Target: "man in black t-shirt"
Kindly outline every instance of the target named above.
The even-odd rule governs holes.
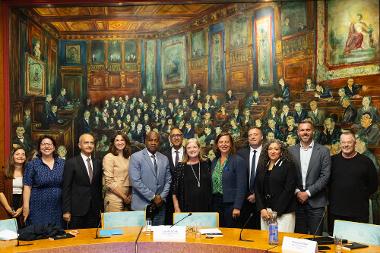
[[[329,189],[329,233],[333,234],[334,221],[338,219],[364,223],[368,223],[369,219],[369,197],[377,190],[378,184],[377,171],[372,161],[367,157],[355,151],[355,145],[356,141],[353,133],[348,131],[341,134],[340,140],[341,148],[341,153],[332,156],[332,160],[331,175]]]

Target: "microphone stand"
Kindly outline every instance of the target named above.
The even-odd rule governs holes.
[[[96,235],[95,239],[97,239],[110,238],[110,236],[103,236],[101,237],[98,235],[99,229],[101,226],[102,217],[101,219],[102,215],[102,213],[100,209],[99,213],[100,219],[98,225],[96,229]],[[109,202],[109,200],[106,204],[106,208],[108,206]]]
[[[322,217],[322,218],[319,223],[315,231],[314,230],[313,239],[314,241],[316,237],[316,233],[317,234],[320,227],[324,219],[326,214],[326,210],[325,209]]]
[[[192,215],[191,211],[190,213],[181,219],[176,222],[172,225],[169,227],[171,228],[179,223],[185,219],[191,216]]]
[[[246,226],[253,216],[253,212],[252,214],[251,212],[248,218],[244,224],[240,232],[239,241],[244,241],[253,242],[253,240],[243,239],[242,238],[242,233]]]
[[[140,237],[144,226],[141,226],[140,230],[139,231],[138,235],[135,241],[135,253],[138,253],[138,241]]]

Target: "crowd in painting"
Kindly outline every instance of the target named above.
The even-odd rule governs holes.
[[[148,95],[143,91],[141,97],[111,97],[100,104],[93,105],[90,100],[82,105],[76,127],[78,143],[78,155],[68,158],[64,146],[60,146],[52,136],[41,136],[35,148],[29,139],[30,130],[27,124],[17,127],[10,159],[0,178],[0,219],[17,218],[19,227],[33,225],[54,224],[63,228],[90,228],[99,226],[100,212],[113,212],[148,209],[154,225],[171,224],[173,212],[218,212],[220,227],[239,227],[252,216],[247,227],[258,229],[268,229],[268,222],[276,211],[280,231],[316,234],[322,234],[323,226],[318,226],[328,210],[328,232],[332,233],[334,220],[340,219],[368,223],[380,223],[378,215],[380,200],[378,186],[379,166],[375,156],[369,151],[368,146],[379,144],[380,136],[378,124],[379,116],[376,107],[372,106],[370,97],[362,97],[362,108],[355,109],[351,99],[360,97],[359,92],[362,87],[349,79],[346,87],[339,90],[337,98],[327,87],[319,84],[314,86],[309,78],[305,85],[305,91],[313,92],[313,98],[306,102],[291,99],[289,87],[280,78],[277,94],[268,98],[255,91],[241,99],[229,89],[223,97],[213,94],[205,94],[195,85],[188,90],[178,90],[174,97],[166,95],[166,90],[158,96]],[[47,96],[40,126],[45,128],[63,121],[56,114],[57,110],[65,110],[70,103],[63,88],[55,99]],[[342,114],[327,114],[317,105],[322,101],[338,100]],[[266,103],[269,109],[260,115],[255,109]],[[36,153],[32,158],[26,157],[34,148]]]

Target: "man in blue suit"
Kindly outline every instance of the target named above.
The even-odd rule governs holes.
[[[131,206],[132,210],[145,210],[146,207],[151,204],[156,210],[153,219],[153,225],[164,225],[165,219],[165,200],[169,192],[171,181],[170,167],[168,158],[164,155],[157,151],[160,143],[160,137],[158,133],[151,130],[146,136],[145,144],[146,148],[131,155],[129,171],[132,184],[132,202]]]

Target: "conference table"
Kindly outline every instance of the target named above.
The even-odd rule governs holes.
[[[55,253],[59,252],[68,253],[81,253],[85,252],[98,253],[126,253],[130,252],[147,253],[186,253],[190,252],[225,253],[241,253],[282,252],[281,246],[284,236],[288,236],[296,238],[304,238],[311,235],[307,235],[294,233],[279,233],[279,245],[268,245],[268,231],[254,230],[243,230],[242,238],[253,241],[239,241],[240,229],[224,228],[220,228],[224,237],[206,238],[203,234],[200,238],[193,233],[187,233],[186,242],[153,242],[153,235],[146,235],[143,231],[136,245],[135,241],[140,231],[140,227],[128,227],[123,229],[124,235],[115,235],[109,238],[105,238],[95,239],[96,229],[83,229],[73,238],[59,240],[45,239],[37,240],[29,242],[21,241],[18,243],[21,245],[32,243],[32,245],[22,246],[17,246],[17,240],[7,241],[0,241],[0,253],[17,252],[24,252]],[[369,248],[354,250],[354,252],[380,252],[380,247],[374,246],[370,246]],[[327,245],[332,248],[327,251],[319,251],[322,252],[334,252],[334,245]]]

